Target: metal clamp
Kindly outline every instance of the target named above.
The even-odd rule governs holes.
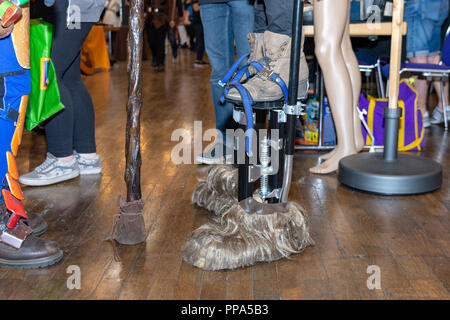
[[[286,123],[287,121],[287,117],[286,113],[282,110],[275,110],[276,114],[277,112],[278,118],[278,120],[277,118],[278,123]]]
[[[292,115],[299,116],[303,114],[303,112],[305,104],[302,103],[298,101],[296,105],[290,105],[286,104],[283,106],[283,110],[286,115]]]
[[[256,181],[262,177],[264,175],[273,175],[275,174],[274,170],[272,166],[266,167],[264,167],[260,165],[250,165],[248,168],[248,174],[249,180],[248,182],[252,183]]]
[[[271,77],[274,73],[274,72],[266,68],[264,68],[257,74],[263,77],[266,77],[268,79],[272,78]]]

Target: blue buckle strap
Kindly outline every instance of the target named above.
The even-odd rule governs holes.
[[[287,104],[288,98],[288,90],[286,85],[282,78],[276,73],[264,68],[264,69],[259,72],[259,75],[264,76],[268,79],[276,83],[281,89],[285,99],[285,100]]]
[[[246,153],[247,151],[248,156],[252,157],[251,147],[253,127],[253,116],[252,109],[253,101],[250,94],[245,87],[244,87],[238,82],[231,82],[228,87],[233,87],[237,89],[240,94],[241,95],[247,120],[247,129],[245,133],[246,137],[245,138]]]
[[[244,74],[246,74],[248,79],[249,77],[250,79],[250,74],[248,70],[249,66],[253,66],[258,72],[262,71],[264,68],[261,64],[255,61],[253,61],[238,71],[235,75],[231,80],[231,82],[240,82]],[[225,102],[225,98],[228,94],[229,90],[227,86],[225,86],[224,89],[224,94],[221,96],[219,101],[223,104]],[[223,80],[226,78],[222,79]]]
[[[220,86],[224,87],[230,79],[231,78],[232,78],[239,66],[245,58],[246,60],[250,54],[251,53],[247,53],[240,57],[233,65],[227,73],[218,83]]]

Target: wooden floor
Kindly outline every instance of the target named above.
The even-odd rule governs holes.
[[[131,246],[114,246],[103,239],[109,234],[113,217],[118,212],[117,197],[125,191],[123,176],[124,170],[125,108],[127,96],[127,80],[125,64],[115,65],[111,72],[97,74],[85,79],[96,106],[97,144],[104,170],[102,175],[85,176],[53,186],[38,188],[24,187],[27,211],[42,213],[49,225],[49,231],[42,237],[57,241],[66,255],[57,266],[36,270],[0,269],[0,299],[7,299],[449,299],[450,283],[450,176],[450,138],[437,125],[427,130],[427,146],[425,155],[442,163],[445,171],[442,189],[430,194],[407,197],[383,197],[353,191],[339,184],[335,174],[324,176],[309,175],[308,169],[318,163],[318,153],[296,153],[290,198],[302,204],[309,214],[310,228],[316,245],[289,259],[229,272],[204,272],[183,262],[179,253],[188,233],[208,220],[208,212],[190,205],[190,197],[198,178],[204,174],[206,167],[195,165],[173,165],[170,152],[177,142],[171,142],[171,134],[177,127],[193,131],[194,120],[203,120],[203,129],[213,127],[213,116],[209,86],[209,68],[192,67],[194,57],[187,51],[182,51],[179,63],[174,65],[168,56],[166,73],[155,73],[147,61],[144,68],[145,98],[142,117],[142,190],[146,204],[144,213],[149,236],[146,244]],[[44,161],[46,149],[44,137],[27,131],[19,153],[19,163],[22,174]],[[381,290],[368,290],[366,283],[370,275],[365,272],[369,265],[378,265],[381,271]],[[70,264],[81,267],[81,290],[69,290],[66,285]],[[115,251],[120,260],[114,258]]]

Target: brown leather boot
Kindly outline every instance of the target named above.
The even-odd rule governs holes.
[[[63,253],[56,242],[44,240],[40,238],[30,235],[24,241],[20,249],[16,249],[0,242],[0,267],[21,268],[37,268],[49,266],[55,264],[60,261],[63,256]]]
[[[33,230],[33,231],[32,235],[38,237],[45,233],[47,231],[48,227],[47,223],[46,222],[40,215],[33,213],[27,213],[29,219],[23,220],[24,223]],[[0,202],[0,221],[2,221],[2,216],[6,214],[6,215],[10,215],[9,214],[6,209],[4,202]]]
[[[34,214],[30,214],[28,220],[19,221],[17,228],[19,228],[19,224],[24,224],[31,228],[33,233],[26,237],[19,249],[14,248],[0,241],[0,267],[23,268],[34,268],[45,267],[56,263],[61,260],[63,254],[56,242],[40,239],[33,235],[34,233],[42,234],[47,229],[47,225],[43,219]],[[9,218],[10,213],[6,209],[4,203],[0,203],[0,235],[3,233]]]
[[[274,72],[283,80],[287,88],[289,84],[289,75],[291,44],[291,39],[289,36],[266,31],[264,34],[264,48],[265,52],[263,57],[257,61],[265,68],[243,85],[248,90],[254,102],[273,101],[279,100],[283,98],[283,92],[279,85],[269,78]],[[301,60],[298,94],[299,99],[305,97],[307,92],[309,71],[304,53],[302,51]],[[237,101],[241,101],[241,97],[237,89],[231,87],[226,98]],[[304,41],[304,36],[302,42]]]

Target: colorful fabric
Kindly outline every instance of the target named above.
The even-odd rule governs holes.
[[[13,42],[12,35],[5,38],[0,40],[0,77],[5,76],[11,73],[19,72],[24,70],[20,65],[17,58],[15,51]]]
[[[14,179],[17,170],[14,157],[17,153],[17,148],[20,143],[23,129],[28,95],[30,91],[30,74],[28,70],[24,70],[24,74],[0,77],[0,169],[1,188],[10,190],[13,195],[17,198],[22,198],[20,187],[17,189],[16,179]]]
[[[55,70],[52,62],[50,58],[52,43],[53,29],[52,25],[42,20],[31,20],[30,30],[31,68],[31,93],[26,117],[25,130],[31,130],[38,125],[60,111],[64,109],[64,105],[61,103],[59,90]]]
[[[402,109],[402,115],[400,119],[399,127],[398,150],[401,151],[423,150],[425,146],[425,142],[423,120],[423,115],[418,105],[418,99],[417,92],[405,79],[400,82],[398,106]],[[384,146],[384,110],[388,105],[388,99],[377,99],[370,96],[366,98],[361,94],[359,104],[359,109],[368,111],[366,116],[365,114],[365,119],[375,139],[375,146]],[[364,126],[362,126],[363,136],[367,145],[371,147],[372,141]]]

